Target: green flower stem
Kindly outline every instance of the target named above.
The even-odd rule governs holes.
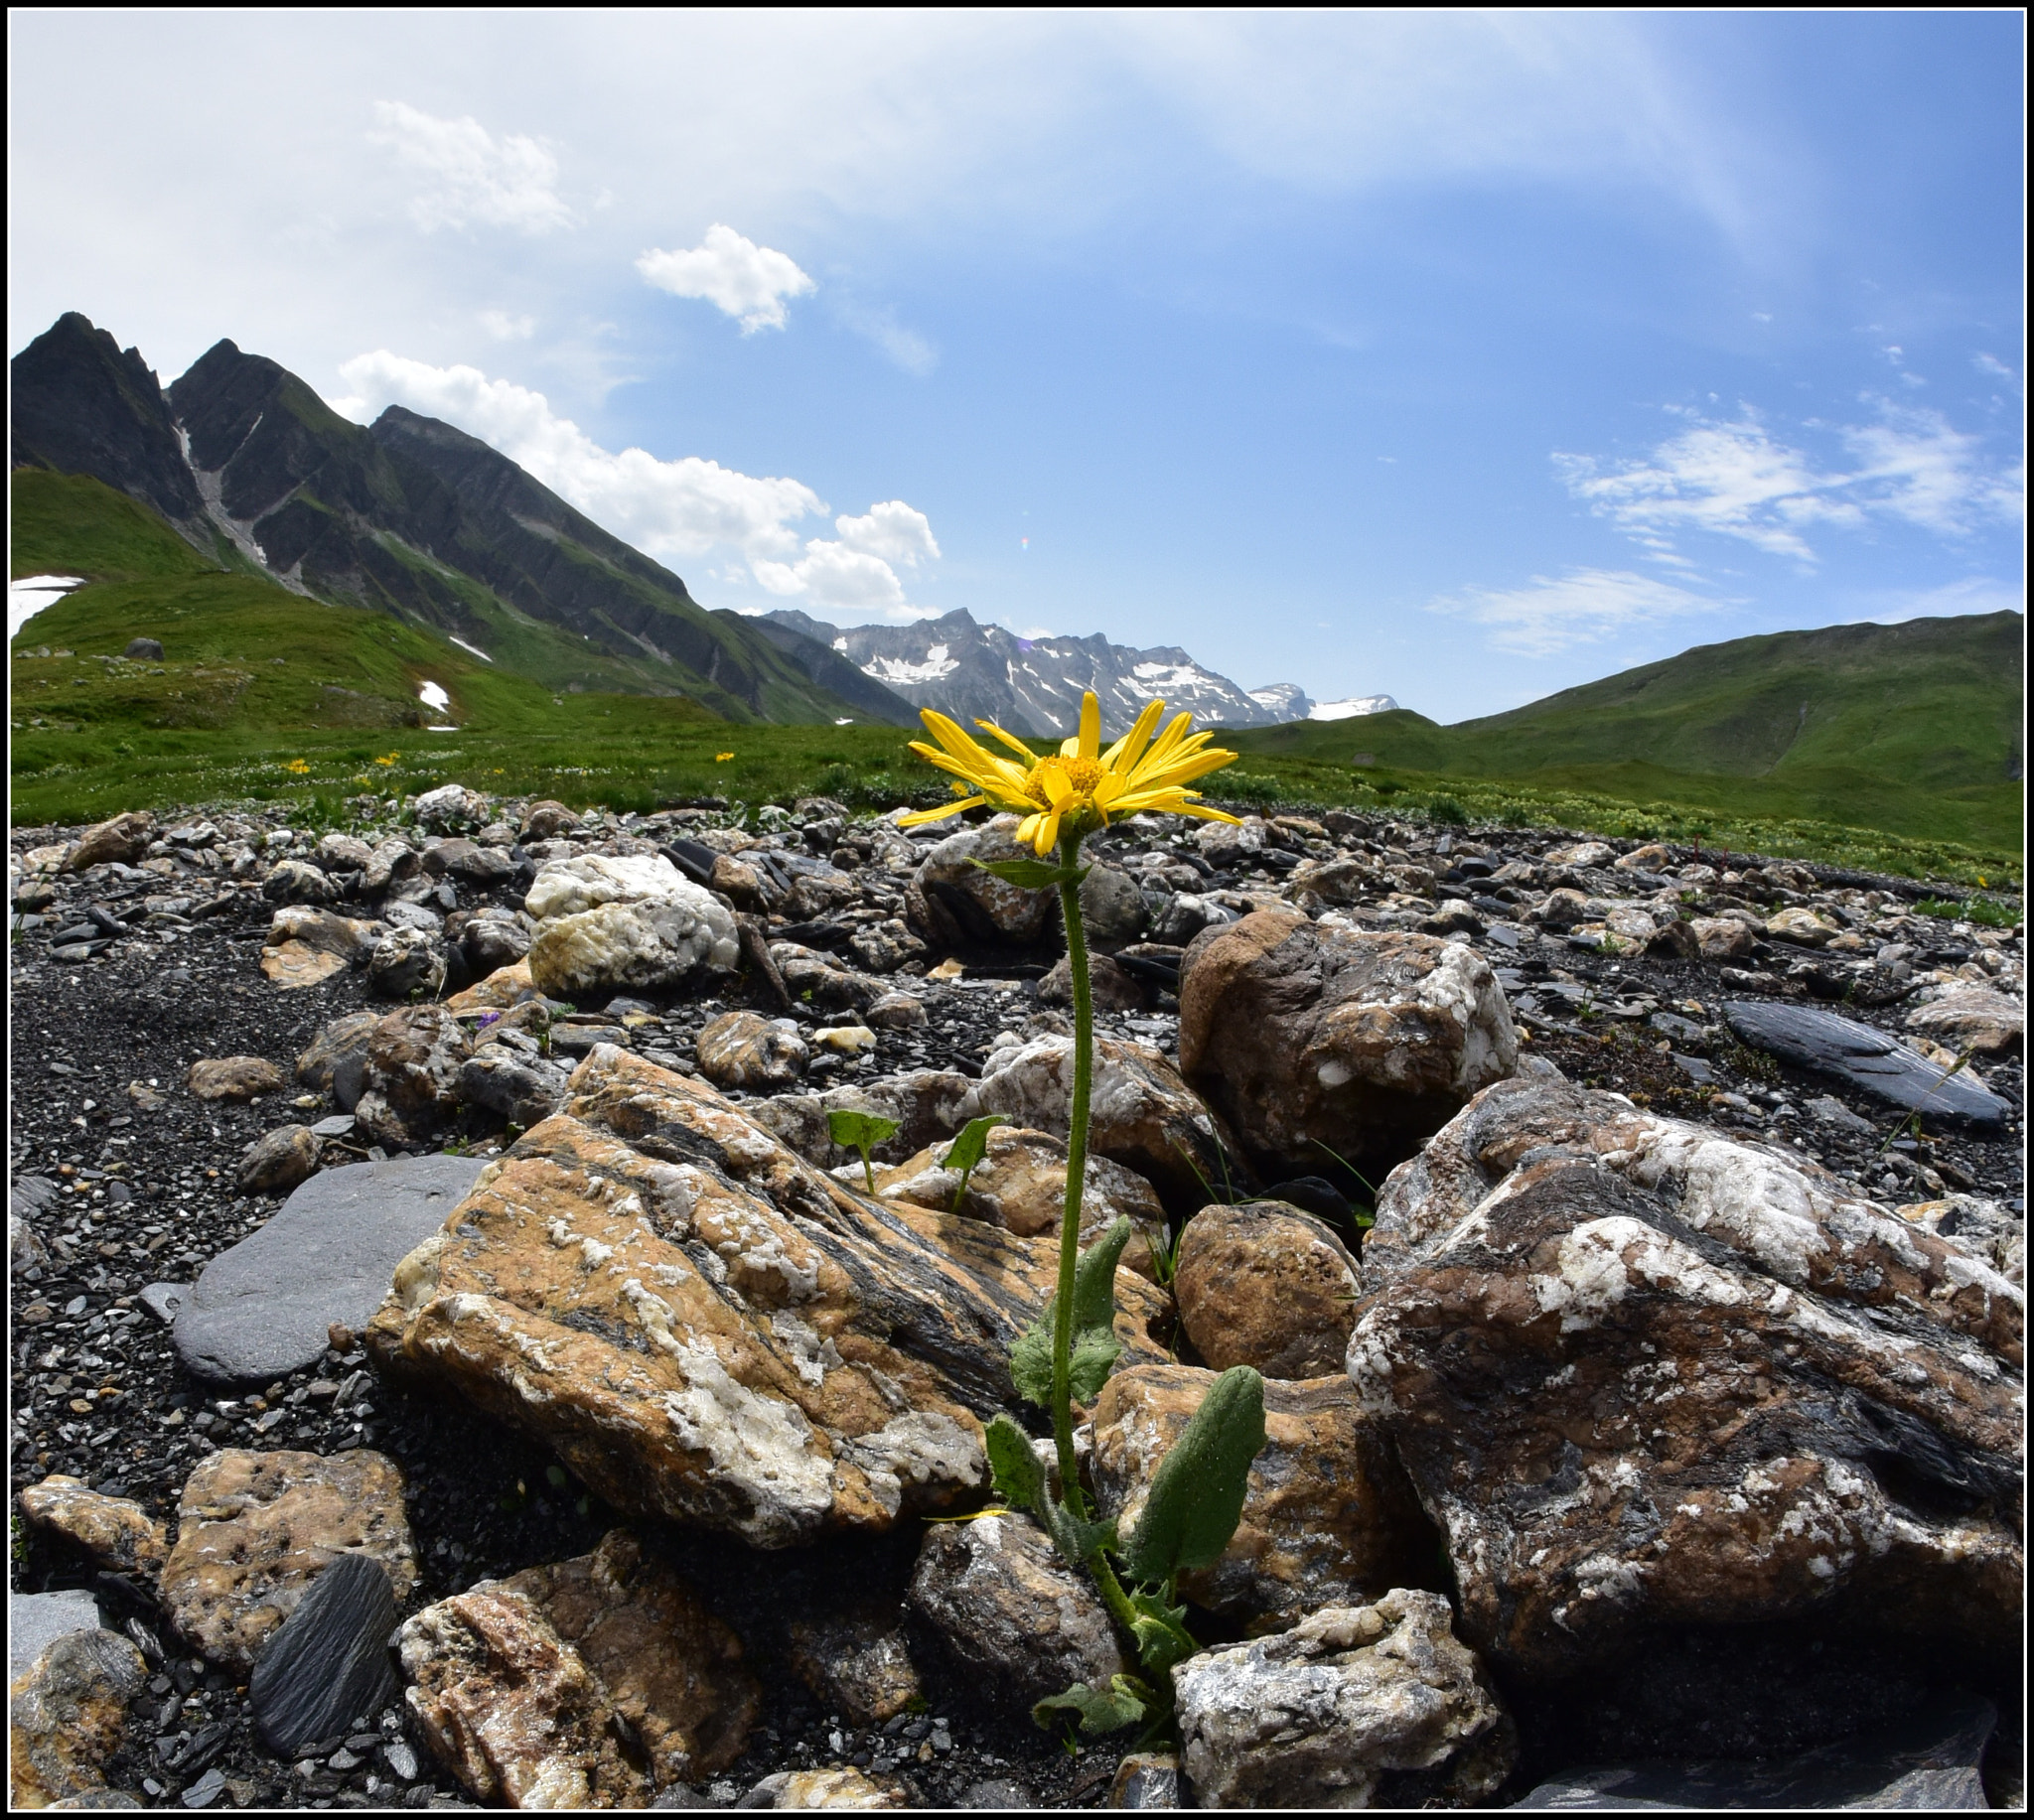
[[[1068,1509],[1084,1520],[1090,1515],[1080,1483],[1073,1440],[1071,1397],[1072,1324],[1090,1111],[1093,1046],[1092,1007],[1088,954],[1075,872],[1079,870],[1080,834],[1069,832],[1063,836],[1059,850],[1065,878],[1059,887],[1068,951],[1075,1011],[1075,1075],[1071,1109],[1054,1330],[1052,1412],[1063,1500]]]

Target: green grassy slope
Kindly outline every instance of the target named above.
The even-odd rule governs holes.
[[[1341,722],[1296,724],[1228,736],[1245,754],[1344,766],[1365,754],[1387,771],[1495,781],[1761,818],[1804,817],[2016,853],[2022,845],[2022,617],[2006,614],[1774,634],[1702,647],[1499,715],[1446,727],[1404,711]]]

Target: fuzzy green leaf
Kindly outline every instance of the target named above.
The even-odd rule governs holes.
[[[827,1115],[829,1136],[835,1144],[862,1152],[865,1157],[869,1150],[893,1136],[899,1128],[898,1121],[878,1115],[846,1109],[833,1109]]]
[[[1098,1736],[1133,1725],[1144,1717],[1152,1697],[1151,1690],[1130,1676],[1119,1674],[1113,1677],[1107,1690],[1093,1690],[1080,1681],[1063,1693],[1038,1702],[1031,1710],[1035,1723],[1049,1731],[1062,1712],[1077,1717],[1084,1735]]]
[[[971,861],[971,863],[1009,884],[1028,890],[1049,889],[1068,884],[1078,885],[1087,875],[1089,868],[1070,869],[1035,860]]]
[[[1092,1401],[1105,1383],[1120,1353],[1120,1345],[1112,1330],[1104,1328],[1090,1328],[1076,1331],[1071,1357],[1070,1388],[1074,1401],[1086,1404]]]
[[[1209,1566],[1219,1559],[1239,1521],[1250,1464],[1265,1442],[1261,1376],[1250,1367],[1235,1367],[1218,1376],[1197,1412],[1155,1472],[1143,1515],[1124,1550],[1124,1568],[1130,1579],[1151,1586],[1169,1586],[1178,1572]]]
[[[988,1114],[970,1120],[956,1137],[941,1161],[942,1167],[969,1173],[980,1164],[985,1154],[989,1132],[994,1128],[1011,1122],[1006,1114]]]
[[[1041,1407],[1049,1407],[1052,1387],[1052,1328],[1049,1319],[1032,1324],[1010,1348],[1010,1363],[1013,1382],[1020,1396]]]
[[[1185,1606],[1169,1607],[1163,1599],[1147,1592],[1133,1590],[1127,1595],[1135,1614],[1130,1625],[1145,1671],[1162,1682],[1172,1667],[1195,1653],[1199,1646],[1185,1627]]]
[[[1077,1336],[1090,1329],[1111,1330],[1115,1313],[1114,1278],[1120,1257],[1133,1231],[1128,1217],[1119,1217],[1079,1259],[1076,1272],[1072,1327]]]
[[[1044,1512],[1047,1529],[1065,1559],[1075,1565],[1086,1565],[1103,1550],[1114,1550],[1117,1540],[1115,1524],[1111,1517],[1090,1521],[1078,1517],[1063,1504],[1047,1500]]]
[[[1014,1508],[1030,1510],[1037,1507],[1044,1491],[1045,1476],[1028,1436],[1007,1414],[997,1414],[985,1430],[985,1447],[995,1492]]]

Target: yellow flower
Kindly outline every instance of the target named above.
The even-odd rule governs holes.
[[[724,752],[714,755],[714,763],[725,763],[735,760],[736,754],[732,752]]]
[[[373,762],[379,766],[388,767],[393,766],[401,756],[396,752],[391,752],[391,754],[375,758]]]
[[[300,758],[288,762],[284,769],[288,771],[295,774],[305,774],[309,772],[311,768],[307,760]]]
[[[947,717],[926,708],[921,718],[938,746],[913,741],[912,750],[959,779],[954,802],[900,818],[903,825],[929,824],[985,802],[1022,813],[1018,839],[1048,857],[1064,830],[1081,836],[1117,818],[1148,809],[1234,823],[1237,818],[1201,802],[1185,784],[1235,761],[1236,754],[1207,745],[1213,734],[1188,735],[1193,716],[1183,712],[1153,739],[1166,704],[1156,699],[1147,704],[1131,731],[1104,752],[1100,749],[1098,700],[1091,691],[1084,696],[1079,734],[1062,742],[1057,754],[1038,755],[989,721],[975,723],[1023,761],[1019,764],[987,750]]]

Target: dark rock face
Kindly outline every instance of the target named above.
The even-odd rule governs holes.
[[[2006,1102],[1962,1073],[1951,1075],[1946,1067],[1923,1058],[1887,1035],[1832,1013],[1800,1006],[1739,1000],[1725,1007],[1729,1028],[1746,1043],[1796,1064],[1829,1075],[1887,1104],[1922,1113],[1925,1122],[1997,1127],[2012,1110]]]
[[[1509,1671],[1555,1674],[1605,1662],[1648,1628],[1738,1623],[1816,1613],[1882,1635],[1957,1638],[1972,1652],[2004,1652],[2019,1635],[2022,1296],[1974,1253],[1866,1202],[1817,1167],[1559,1081],[1518,1080],[1491,1087],[1386,1182],[1364,1258],[1365,1286],[1348,1364],[1367,1407],[1387,1425],[1427,1511],[1443,1529],[1460,1586],[1464,1634]]]
[[[121,351],[112,336],[74,311],[64,316],[11,361],[11,465],[91,476],[152,506],[200,549],[211,553],[215,535],[157,378],[135,348]]]
[[[478,1161],[448,1155],[347,1166],[312,1178],[260,1229],[208,1264],[176,1319],[178,1353],[190,1371],[209,1380],[231,1381],[273,1376],[312,1362],[324,1351],[333,1324],[363,1330],[386,1295],[398,1261],[440,1226],[482,1170]]]
[[[256,1725],[263,1739],[277,1753],[288,1754],[312,1742],[342,1735],[357,1717],[374,1714],[395,1692],[387,1646],[398,1616],[389,1576],[381,1563],[365,1553],[341,1554],[314,1582],[260,1655],[248,1684]]]

